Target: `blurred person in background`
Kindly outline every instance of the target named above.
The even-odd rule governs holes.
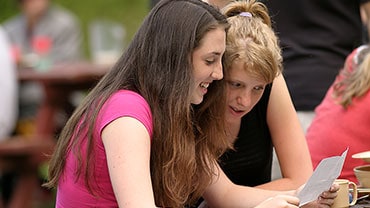
[[[16,76],[16,66],[14,61],[11,55],[11,48],[9,38],[6,34],[2,26],[0,24],[0,69],[1,73],[0,80],[0,92],[1,96],[0,113],[0,142],[7,141],[13,133],[15,129],[18,113],[18,82]],[[4,188],[9,186],[9,176],[0,171],[0,184],[1,188],[0,199],[0,207],[3,202],[7,196],[7,189]]]
[[[82,59],[82,35],[79,21],[75,15],[64,8],[54,4],[51,0],[15,0],[19,9],[19,14],[16,15],[3,22],[4,29],[9,38],[11,45],[12,55],[19,69],[30,67],[39,71],[48,71],[52,65],[64,62],[72,62]],[[23,82],[19,85],[18,106],[15,102],[14,107],[18,108],[17,126],[14,130],[15,135],[32,135],[35,131],[35,122],[37,111],[44,97],[44,92],[42,86],[36,82]],[[20,178],[14,173],[2,175],[2,181],[1,188],[5,204],[9,200],[13,192],[14,185]],[[58,119],[64,119],[65,115],[60,115]]]
[[[308,129],[306,136],[314,168],[324,158],[340,154],[349,146],[348,155],[344,163],[340,178],[348,179],[356,183],[358,182],[354,174],[353,168],[357,166],[366,165],[367,163],[361,159],[352,158],[351,155],[370,150],[370,144],[369,142],[370,134],[369,128],[370,124],[370,45],[364,45],[355,49],[348,57],[345,63],[344,67],[338,75],[335,81],[331,86],[322,102],[315,110],[316,114],[311,125]]]
[[[50,0],[17,0],[21,13],[4,22],[4,28],[10,39],[11,40],[13,55],[19,67],[31,67],[36,70],[45,71],[49,69],[53,64],[63,62],[70,62],[82,59],[82,36],[79,22],[75,15],[62,7],[52,4]],[[32,122],[35,116],[38,107],[44,95],[40,85],[33,82],[29,82],[20,84],[20,102],[19,129],[20,133],[27,134],[32,130]]]
[[[9,40],[1,25],[0,26],[0,64],[1,68],[0,85],[0,93],[2,97],[0,105],[0,142],[7,138],[13,133],[17,119],[18,114],[18,110],[17,106],[18,102],[18,84],[16,76],[16,67],[14,62],[11,56],[11,49]]]
[[[58,5],[52,4],[51,0],[17,0],[21,13],[12,18],[4,22],[4,27],[11,40],[14,54],[20,64],[34,64],[32,58],[37,59],[37,57],[31,57],[46,52],[53,63],[80,60],[82,56],[81,51],[82,40],[81,31],[78,19],[74,14]]]

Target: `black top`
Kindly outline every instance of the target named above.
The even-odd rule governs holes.
[[[235,151],[230,150],[221,157],[220,166],[228,177],[235,183],[240,185],[255,186],[271,181],[272,151],[273,153],[271,137],[266,118],[267,108],[272,84],[266,86],[265,90],[260,100],[250,112],[242,118],[240,130],[238,137],[234,144]]]
[[[360,16],[359,7],[361,3],[370,0],[282,0],[278,1],[274,0],[260,0],[266,4],[272,17],[274,28],[280,38],[284,61],[284,75],[296,109],[300,111],[305,110],[312,111],[320,103],[329,87],[332,83],[344,63],[346,56],[362,43],[362,33],[363,29]]]

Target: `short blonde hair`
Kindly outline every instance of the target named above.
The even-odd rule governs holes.
[[[234,61],[243,61],[245,65],[245,70],[250,73],[260,78],[268,83],[272,82],[276,76],[282,72],[282,57],[278,39],[271,26],[271,21],[269,16],[267,7],[263,3],[252,0],[245,0],[241,1],[234,1],[230,3],[224,8],[222,9],[222,13],[228,17],[228,20],[231,26],[230,27],[227,34],[227,40],[226,51],[224,57],[225,76],[227,77],[227,70],[231,68]]]

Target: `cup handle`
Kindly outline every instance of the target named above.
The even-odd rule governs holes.
[[[352,186],[353,187],[352,191],[353,189],[352,196],[352,200],[350,204],[349,205],[351,206],[356,204],[358,196],[357,187],[357,185],[355,183],[351,182],[349,182],[349,186]]]

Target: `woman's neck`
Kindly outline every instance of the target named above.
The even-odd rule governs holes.
[[[228,139],[233,143],[236,139],[239,133],[241,124],[241,119],[237,119],[235,120],[230,121],[232,122],[227,121],[227,129]]]

